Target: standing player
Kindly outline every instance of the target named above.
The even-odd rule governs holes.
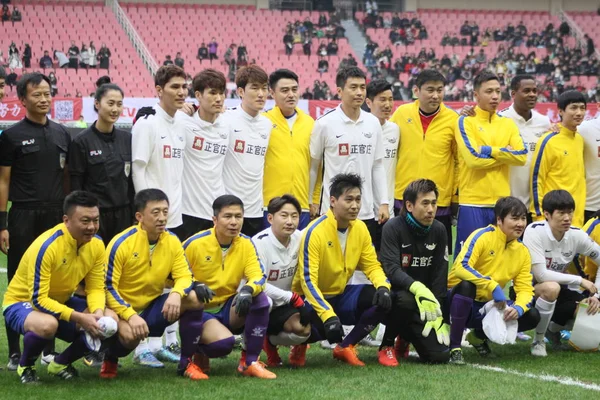
[[[452,199],[458,185],[457,178],[457,154],[454,130],[458,116],[456,112],[443,104],[444,92],[446,81],[443,75],[437,71],[428,69],[421,72],[417,77],[414,89],[414,94],[418,99],[414,102],[400,106],[394,113],[390,120],[400,127],[403,145],[399,148],[395,184],[395,209],[399,212],[402,208],[402,194],[409,183],[417,179],[426,178],[434,181],[439,191],[436,219],[443,223],[447,232],[448,251],[451,255],[452,233]]]
[[[382,323],[392,305],[389,282],[379,262],[366,225],[363,221],[357,220],[361,206],[361,194],[362,178],[356,174],[339,174],[334,177],[328,190],[330,209],[326,214],[313,221],[303,233],[299,263],[303,267],[298,269],[294,277],[292,288],[294,292],[305,296],[308,302],[307,307],[312,307],[316,314],[311,322],[312,328],[311,341],[326,339],[331,343],[340,343],[333,349],[333,357],[354,366],[362,366],[366,365],[357,357],[355,345],[372,331],[377,324]],[[349,285],[348,282],[356,270],[363,271],[373,285]],[[346,337],[342,339],[343,331],[342,324],[355,326]]]
[[[265,161],[270,136],[273,125],[270,120],[261,114],[268,96],[268,77],[265,71],[257,65],[250,65],[239,70],[236,75],[237,94],[242,98],[241,106],[228,111],[224,114],[230,126],[230,140],[223,172],[223,177],[226,191],[242,199],[245,211],[242,232],[248,236],[253,236],[261,230],[263,225],[263,188]]]
[[[186,142],[184,153],[183,192],[183,222],[181,238],[185,239],[200,231],[213,227],[211,206],[215,198],[225,193],[223,178],[223,168],[229,143],[229,128],[225,117],[220,115],[225,99],[226,79],[222,73],[213,69],[205,69],[193,78],[193,89],[199,104],[198,110],[190,117],[181,112],[177,113],[176,119],[181,120],[185,128]]]
[[[578,131],[584,142],[584,165],[586,181],[586,197],[584,215],[584,219],[587,223],[591,217],[600,209],[600,117],[594,119],[585,121],[578,127]]]
[[[14,275],[24,253],[37,237],[60,222],[63,215],[62,204],[65,197],[67,169],[66,164],[71,137],[65,128],[47,118],[52,102],[50,82],[46,76],[39,73],[33,73],[22,76],[17,85],[17,94],[26,109],[26,117],[20,122],[3,131],[0,137],[0,248],[7,256],[7,275],[9,284]],[[7,326],[7,335],[10,359],[8,370],[16,370],[20,356],[19,336]],[[43,362],[48,363],[52,358],[53,344],[44,351]],[[9,199],[12,203],[10,214],[6,211]]]
[[[107,298],[107,304],[118,314],[118,339],[107,350],[100,374],[100,378],[113,379],[117,377],[118,358],[128,356],[141,340],[151,335],[160,336],[167,326],[177,320],[181,320],[180,329],[182,353],[193,351],[195,339],[201,332],[202,305],[198,299],[190,270],[181,243],[175,235],[166,229],[169,214],[169,200],[165,193],[158,189],[145,189],[137,193],[134,200],[138,225],[125,230],[113,238],[105,253]],[[193,380],[208,379],[205,375],[183,355],[179,362],[178,373]],[[170,275],[174,281],[174,287],[170,293],[163,293],[164,282]]]
[[[583,231],[571,226],[576,205],[571,194],[565,190],[552,190],[545,195],[542,201],[545,222],[535,222],[527,227],[523,241],[531,256],[532,270],[535,281],[536,308],[541,316],[531,348],[532,356],[546,356],[545,336],[556,350],[561,346],[560,330],[575,316],[579,302],[589,303],[592,309],[597,309],[600,303],[594,295],[599,291],[594,283],[577,275],[573,275],[566,272],[569,265],[579,254],[592,258],[596,264],[600,261],[600,247]],[[580,287],[584,288],[589,296],[580,291]]]
[[[496,217],[496,224],[475,230],[468,238],[454,262],[448,278],[448,303],[451,322],[450,341],[450,364],[465,365],[461,347],[461,343],[465,326],[473,329],[466,338],[482,357],[488,356],[491,352],[488,341],[482,328],[482,316],[479,311],[488,301],[494,300],[496,307],[503,312],[505,321],[518,320],[518,332],[530,330],[540,322],[538,310],[529,308],[533,298],[534,290],[532,285],[531,260],[528,250],[518,239],[522,235],[526,225],[527,207],[515,197],[503,197],[497,201],[494,210]],[[512,281],[517,296],[514,302],[505,297],[503,290],[508,281]]]
[[[573,89],[562,93],[558,98],[557,105],[561,118],[560,131],[546,133],[540,140],[533,157],[534,161],[530,170],[531,181],[530,192],[532,199],[531,209],[534,221],[544,221],[544,213],[540,206],[545,194],[553,190],[563,189],[569,192],[575,200],[576,209],[573,218],[573,225],[580,228],[583,226],[586,195],[586,171],[584,165],[584,147],[583,138],[577,132],[577,128],[583,121],[587,105],[583,94]]]
[[[265,292],[273,304],[269,317],[269,323],[263,347],[268,357],[267,366],[281,366],[282,362],[277,350],[277,345],[293,346],[289,356],[291,366],[301,367],[305,365],[306,342],[310,334],[309,313],[301,297],[291,290],[292,281],[297,268],[301,234],[297,229],[302,211],[298,200],[291,195],[286,194],[272,199],[268,205],[267,216],[270,227],[260,232],[252,239],[257,249],[260,260],[266,270],[267,282],[265,286]]]
[[[390,323],[386,324],[386,329],[379,352],[379,360],[382,365],[391,366],[398,366],[397,357],[403,357],[408,347],[408,343],[412,343],[423,361],[438,363],[448,362],[449,327],[447,315],[442,317],[447,291],[448,262],[446,254],[447,237],[446,230],[442,223],[435,219],[438,193],[435,183],[431,180],[421,179],[409,184],[403,194],[403,207],[399,216],[390,220],[384,227],[380,257],[396,298]],[[394,342],[398,333],[403,338],[396,343],[396,352],[394,352]]]
[[[511,119],[499,116],[496,111],[500,101],[500,84],[497,76],[487,71],[483,71],[474,78],[474,94],[477,104],[474,117],[460,116],[455,127],[456,142],[460,154],[459,161],[459,208],[455,254],[458,254],[463,244],[474,230],[496,222],[494,206],[498,198],[510,195],[509,166],[525,165],[527,158],[527,150],[516,125]]]
[[[228,355],[232,351],[235,341],[231,333],[243,333],[246,348],[242,352],[238,370],[242,375],[274,380],[277,376],[266,369],[258,360],[266,333],[269,317],[269,299],[263,292],[266,277],[255,248],[250,238],[240,233],[243,224],[244,214],[243,202],[237,197],[232,195],[222,195],[213,202],[214,218],[214,228],[200,232],[188,239],[184,244],[185,252],[195,278],[215,292],[215,297],[207,300],[202,321],[203,327],[194,358],[200,369],[206,374],[209,370],[209,359]]]
[[[362,188],[363,201],[358,217],[366,224],[371,237],[375,237],[376,223],[383,224],[389,217],[389,205],[385,172],[383,161],[385,155],[383,145],[381,123],[375,116],[361,109],[366,93],[366,78],[364,72],[355,66],[338,70],[336,78],[337,91],[341,99],[340,105],[316,121],[310,140],[311,163],[309,193],[309,198],[312,199],[317,180],[319,165],[323,162],[323,186],[320,210],[321,214],[328,213],[330,196],[326,182],[330,182],[335,175],[342,173],[357,173],[364,181]],[[374,209],[379,210],[375,217]]]
[[[297,107],[299,98],[298,83],[298,76],[292,71],[285,69],[278,69],[269,76],[270,92],[277,106],[263,114],[271,121],[273,125],[265,158],[265,164],[263,188],[263,199],[267,208],[269,200],[285,193],[291,194],[297,198],[302,208],[298,229],[304,229],[310,220],[309,207],[309,181],[310,159],[310,137],[314,124],[314,119]],[[268,211],[263,216],[267,219]]]
[[[99,234],[106,246],[115,235],[128,227],[132,224],[132,212],[134,190],[131,175],[131,135],[127,132],[115,128],[115,124],[121,115],[123,107],[123,91],[115,84],[106,84],[99,87],[96,92],[94,106],[98,113],[98,119],[91,127],[81,132],[72,142],[69,152],[69,169],[72,190],[85,190],[91,192],[99,199],[100,213],[100,222]]]
[[[23,256],[16,273],[10,283],[4,296],[3,307],[6,324],[14,331],[24,335],[24,347],[18,363],[17,371],[22,383],[34,383],[38,380],[34,363],[46,345],[56,337],[72,343],[49,364],[48,372],[64,380],[69,380],[78,376],[78,372],[71,364],[91,350],[86,339],[86,332],[95,338],[100,338],[102,333],[96,320],[104,316],[105,309],[104,262],[104,245],[96,235],[99,223],[98,199],[89,192],[76,191],[65,197],[63,222],[36,238]],[[73,290],[84,279],[86,284],[87,299],[72,296]]]

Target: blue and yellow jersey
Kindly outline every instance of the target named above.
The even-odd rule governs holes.
[[[584,223],[584,214],[586,198],[586,182],[584,162],[584,140],[576,131],[572,131],[561,125],[559,131],[546,133],[539,140],[534,154],[530,172],[531,191],[531,210],[535,221],[543,221],[542,199],[549,191],[561,189],[568,191],[573,197],[575,201],[575,208],[572,225],[581,228]]]
[[[455,134],[459,156],[459,204],[466,205],[487,206],[492,207],[500,197],[510,196],[509,165],[524,166],[527,160],[527,150],[518,128],[513,120],[488,112],[476,107],[474,117],[460,116],[455,127]]]
[[[170,274],[174,282],[172,292],[178,293],[183,297],[187,295],[192,288],[192,275],[180,241],[174,234],[168,231],[161,233],[152,251],[147,233],[139,224],[127,229],[115,236],[109,244],[105,253],[107,268],[106,276],[107,296],[107,303],[122,319],[127,320],[133,315],[142,311],[154,300],[162,294],[167,279]]]
[[[531,272],[531,260],[529,251],[518,239],[507,243],[505,234],[496,226],[490,225],[473,232],[468,238],[454,262],[448,278],[448,288],[452,288],[464,280],[474,283],[477,288],[476,301],[486,302],[492,300],[494,290],[502,290],[508,282],[512,281],[517,295],[515,305],[520,307],[525,312],[530,308],[534,292],[532,284],[533,278]]]
[[[194,234],[184,242],[185,253],[188,259],[195,279],[200,282],[205,284],[216,293],[212,300],[206,305],[205,309],[217,308],[221,306],[232,296],[236,294],[241,282],[246,279],[245,284],[252,287],[254,297],[263,290],[266,280],[266,273],[260,261],[255,247],[250,238],[242,234],[234,238],[231,244],[227,249],[223,249],[217,239],[214,228]]]
[[[15,275],[11,281],[4,296],[3,308],[19,302],[30,302],[36,310],[50,314],[62,320],[69,321],[73,310],[64,304],[70,298],[80,282],[85,279],[88,309],[93,312],[99,309],[104,310],[106,300],[104,278],[104,245],[101,239],[96,236],[89,242],[78,248],[76,240],[72,236],[63,222],[41,235],[29,246],[21,260]]]
[[[587,233],[589,237],[597,243],[600,244],[600,218],[595,217],[588,220],[582,229]],[[598,266],[591,257],[584,257],[584,272],[587,276],[587,279],[591,280],[592,282],[596,282]]]
[[[363,272],[373,284],[377,288],[382,286],[390,288],[390,284],[377,257],[368,229],[363,221],[357,220],[350,222],[347,233],[345,252],[344,254],[338,237],[337,222],[331,209],[326,214],[315,220],[304,230],[300,246],[298,267],[292,285],[292,291],[305,295],[323,322],[336,315],[326,298],[343,293],[349,280],[357,269]]]

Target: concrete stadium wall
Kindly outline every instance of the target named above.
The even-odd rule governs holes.
[[[480,1],[482,0],[405,0],[406,11],[414,11],[418,9],[433,9],[437,8],[450,9],[481,10],[507,10],[530,11],[547,11],[555,13],[562,8],[565,11],[596,11],[599,5],[598,1],[592,0],[506,0]]]

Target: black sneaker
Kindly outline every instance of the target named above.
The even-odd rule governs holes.
[[[547,330],[545,334],[545,337],[548,341],[552,349],[552,350],[557,351],[567,350],[569,349],[568,345],[564,344],[562,341],[561,332],[552,332],[548,330]]]
[[[463,356],[462,351],[460,348],[455,348],[457,349],[452,349],[450,352],[449,364],[458,365],[466,365],[466,363]]]
[[[37,374],[34,366],[30,366],[22,367],[18,365],[17,366],[17,372],[20,378],[22,384],[37,384],[39,381],[39,377],[38,379]]]
[[[79,373],[71,364],[65,365],[59,364],[54,361],[48,366],[48,373],[57,377],[63,380],[71,380],[75,378],[79,377]]]
[[[14,353],[10,355],[8,364],[7,365],[7,369],[10,371],[17,371],[19,364],[19,362],[21,355],[17,353]]]
[[[481,357],[490,357],[492,353],[488,343],[488,339],[481,339],[476,337],[473,331],[468,333],[466,338],[469,343],[474,347]]]
[[[88,366],[89,367],[100,367],[102,364],[104,360],[104,352],[100,351],[101,352],[92,352],[86,355],[83,359],[84,364]]]

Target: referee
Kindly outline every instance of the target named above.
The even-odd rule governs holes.
[[[117,129],[113,126],[122,114],[124,93],[120,87],[114,84],[103,84],[96,90],[94,105],[98,113],[98,120],[89,128],[84,130],[73,140],[69,153],[69,169],[72,189],[89,191],[99,198],[100,210],[100,227],[98,232],[106,246],[116,234],[121,232],[130,226],[132,222],[132,208],[134,191],[131,173],[131,134],[125,131]]]
[[[3,132],[0,136],[0,248],[8,257],[7,275],[9,283],[16,271],[24,252],[39,235],[61,222],[63,214],[62,205],[67,190],[66,173],[67,154],[71,139],[65,128],[47,118],[52,103],[50,82],[47,76],[37,72],[24,75],[17,84],[17,96],[26,108],[26,118]],[[16,370],[20,355],[19,335],[7,327],[10,360],[7,369]],[[12,207],[8,215],[7,208],[9,199],[12,203]]]

